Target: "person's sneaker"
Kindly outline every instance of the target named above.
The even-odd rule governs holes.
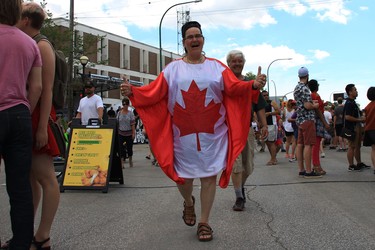
[[[246,188],[243,187],[242,189],[242,193],[244,201],[245,204],[246,202],[246,195],[245,191],[246,193]]]
[[[243,211],[244,209],[244,199],[240,197],[238,199],[237,197],[235,204],[233,206],[233,210],[236,211]]]
[[[355,171],[358,172],[362,171],[362,168],[360,166],[356,165],[351,165],[348,167],[348,171],[351,172]]]
[[[357,167],[369,169],[367,168],[370,168],[370,166],[365,164],[362,162],[358,164],[357,163]]]
[[[305,172],[307,173],[305,173],[304,178],[310,179],[315,178],[320,178],[323,176],[321,175],[320,174],[315,172],[316,171],[313,171],[309,173]]]
[[[265,152],[265,150],[266,149],[262,148],[261,147],[260,152]]]
[[[289,162],[295,162],[297,160],[294,156],[293,158],[291,158],[290,157]]]
[[[322,153],[321,156],[321,158],[325,158],[325,153]]]
[[[304,177],[306,173],[306,171],[300,171],[299,173],[299,177]]]

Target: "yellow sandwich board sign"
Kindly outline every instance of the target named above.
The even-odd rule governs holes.
[[[101,189],[105,192],[107,192],[111,173],[111,167],[119,167],[121,170],[121,164],[113,164],[114,155],[116,155],[114,148],[117,148],[115,142],[115,138],[117,135],[115,128],[109,126],[89,127],[80,126],[76,127],[72,126],[70,142],[68,148],[68,155],[66,161],[65,169],[62,182],[60,189],[62,192],[66,189]],[[121,171],[121,178],[122,176],[122,169]]]

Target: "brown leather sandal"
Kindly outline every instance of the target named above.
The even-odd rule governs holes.
[[[196,197],[192,196],[193,204],[192,206],[186,206],[186,204],[184,201],[184,207],[183,214],[182,218],[183,218],[185,224],[189,226],[194,226],[196,223],[196,216],[194,207],[195,203],[195,198]]]
[[[326,171],[321,168],[323,167],[319,166],[313,166],[313,167],[315,171],[316,172],[320,174],[321,175],[325,175],[326,173]]]
[[[33,245],[36,249],[37,250],[50,250],[51,248],[50,246],[42,247],[43,245],[49,241],[50,241],[50,238],[48,238],[44,240],[39,242],[40,241],[36,241],[35,236],[32,241],[32,247]]]
[[[197,232],[198,240],[201,241],[211,241],[213,238],[213,231],[211,227],[206,223],[198,223],[198,227]]]

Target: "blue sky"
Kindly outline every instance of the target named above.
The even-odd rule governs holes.
[[[243,50],[247,59],[244,73],[251,71],[255,73],[259,64],[265,74],[269,66],[270,95],[282,96],[293,90],[298,81],[297,72],[302,65],[309,69],[311,79],[317,79],[320,84],[319,94],[326,101],[332,100],[333,93],[343,92],[347,84],[354,83],[359,91],[357,101],[363,108],[369,102],[366,96],[368,87],[375,86],[373,75],[375,68],[375,33],[372,28],[375,23],[375,0],[230,0],[202,0],[202,2],[176,6],[168,11],[163,20],[162,27],[162,49],[178,53],[177,12],[190,11],[190,19],[201,23],[205,41],[204,49],[206,56],[216,58],[224,62],[227,52],[233,49]],[[114,0],[77,0],[74,5],[76,21],[88,25],[144,43],[159,47],[159,23],[164,12],[172,5],[186,1],[160,0],[153,1],[135,0],[122,1]],[[46,0],[48,9],[53,13],[53,17],[67,17],[70,0]],[[279,60],[269,65],[274,59],[291,58],[293,60]],[[287,98],[293,98],[290,93]]]

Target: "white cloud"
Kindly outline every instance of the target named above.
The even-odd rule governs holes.
[[[190,11],[191,18],[201,20],[205,25],[205,30],[212,28],[217,29],[221,27],[240,30],[249,30],[258,25],[264,27],[277,24],[278,20],[273,16],[270,10],[284,11],[292,15],[299,16],[305,15],[309,11],[315,12],[318,19],[322,21],[331,21],[346,24],[351,14],[349,10],[345,8],[344,0],[327,1],[315,0],[266,0],[260,1],[236,0],[235,6],[232,1],[224,0],[204,0],[199,3],[184,4],[173,7],[172,6],[176,4],[175,0],[152,1],[140,0],[117,1],[111,0],[92,1],[86,0],[74,1],[74,5],[76,21],[82,23],[106,30],[109,32],[129,37],[128,30],[123,27],[133,25],[140,29],[158,28],[161,16],[165,14],[162,25],[164,29],[176,29],[176,12]],[[47,0],[47,8],[53,9],[54,17],[67,17],[69,10],[69,1],[53,0]]]
[[[233,47],[230,49],[236,49],[241,50],[244,54],[246,58],[246,63],[245,67],[244,72],[254,71],[258,66],[262,66],[264,71],[274,59],[292,58],[292,60],[279,60],[271,65],[274,68],[280,68],[284,70],[295,67],[301,65],[307,65],[313,63],[306,56],[295,51],[295,50],[283,45],[275,47],[269,44],[262,44],[254,45],[250,45],[239,47]],[[224,63],[226,59],[226,55],[219,59]]]
[[[361,6],[359,7],[361,11],[366,11],[370,9],[366,6]]]
[[[301,16],[305,14],[308,10],[308,7],[298,1],[287,1],[289,2],[282,1],[278,1],[280,2],[276,4],[274,8],[277,10],[282,10],[290,14],[297,16]]]
[[[318,49],[316,50],[312,50],[313,54],[314,54],[314,58],[315,58],[319,60],[321,60],[325,58],[330,56],[330,53],[326,51],[323,51]]]
[[[317,12],[316,17],[321,21],[327,21],[327,20],[343,24],[347,24],[348,20],[350,17],[352,13],[349,9],[345,8],[344,0],[330,1],[325,2],[321,1],[311,0],[306,0],[308,1],[310,5],[310,9]]]

